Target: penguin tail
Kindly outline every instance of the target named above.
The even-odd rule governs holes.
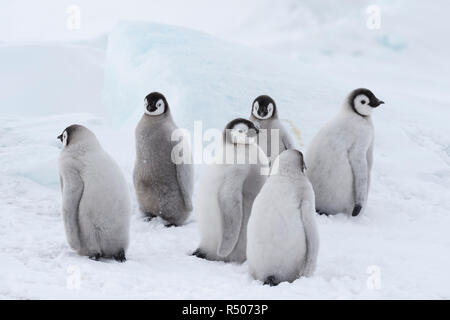
[[[276,286],[280,283],[276,280],[275,276],[271,275],[272,276],[269,276],[265,279],[264,284],[264,285],[275,286]]]

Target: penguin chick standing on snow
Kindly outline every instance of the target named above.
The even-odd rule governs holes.
[[[313,139],[306,155],[306,162],[308,166],[308,176],[314,188],[316,200],[316,208],[320,214],[335,214],[340,212],[357,216],[365,209],[370,183],[370,177],[373,159],[373,153],[374,131],[371,116],[372,111],[384,102],[379,100],[370,90],[361,88],[351,92],[346,99],[340,112],[328,123],[323,127]]]
[[[103,150],[94,134],[84,126],[78,125],[71,125],[65,129],[58,139],[62,140],[63,146],[59,159],[59,173],[62,195],[63,218],[67,237],[70,246],[80,254],[98,260],[102,257],[115,259],[121,262],[126,260],[125,253],[129,240],[129,230],[131,206],[128,187],[124,178],[119,168],[111,157]]]
[[[271,163],[273,162],[282,151],[293,148],[293,143],[288,133],[278,118],[278,111],[275,103],[273,99],[266,95],[261,95],[254,100],[250,120],[260,126],[260,133],[258,136],[258,143],[269,159]],[[278,141],[272,141],[272,135],[276,138],[276,130],[278,130]]]
[[[267,158],[256,142],[258,130],[251,121],[244,119],[235,119],[226,126],[223,135],[223,143],[217,157],[216,163],[210,165],[203,177],[198,190],[197,212],[201,239],[200,245],[193,255],[211,260],[217,260],[242,263],[246,260],[247,223],[249,218],[253,202],[264,183],[266,179],[264,170],[268,170],[268,162]]]
[[[253,206],[248,224],[247,241],[247,255],[249,271],[254,278],[272,286],[284,281],[292,282],[301,276],[311,276],[315,269],[319,244],[319,239],[315,219],[314,193],[311,185],[305,174],[305,166],[302,153],[293,149],[282,152],[272,165],[272,172],[255,200]]]
[[[192,160],[176,164],[172,159],[172,151],[177,145],[179,141],[172,141],[172,133],[178,129],[172,118],[167,100],[161,93],[154,92],[145,97],[145,113],[138,124],[135,132],[136,140],[136,159],[134,171],[134,183],[140,210],[150,219],[159,216],[173,225],[178,226],[184,223],[193,208],[191,200],[193,185],[193,175]],[[182,153],[188,154],[190,159],[190,151],[184,143]]]

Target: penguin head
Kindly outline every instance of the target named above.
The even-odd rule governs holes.
[[[270,97],[266,95],[261,95],[254,100],[252,108],[252,115],[256,118],[260,120],[266,120],[271,118],[275,116],[276,114],[276,105],[273,99]]]
[[[256,142],[256,138],[259,132],[259,128],[251,121],[243,118],[239,118],[233,120],[226,125],[224,133],[224,137],[229,143],[236,144],[250,144]]]
[[[305,175],[306,167],[304,160],[303,154],[299,150],[293,149],[289,149],[280,153],[278,157],[275,160],[272,166],[271,170],[271,174],[276,174],[286,176],[292,176]]]
[[[145,111],[145,115],[146,114],[150,116],[158,116],[163,114],[167,112],[168,108],[168,104],[166,99],[163,94],[162,94],[158,92],[153,92],[146,96],[144,100]]]
[[[62,142],[63,148],[74,145],[78,143],[93,143],[97,144],[97,140],[94,134],[87,128],[81,125],[73,124],[65,129],[57,138]]]
[[[360,88],[352,91],[348,98],[348,104],[352,107],[353,111],[363,117],[370,116],[373,109],[378,107],[379,105],[384,104],[384,101],[379,100],[370,90],[364,88]]]

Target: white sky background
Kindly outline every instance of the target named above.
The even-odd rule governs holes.
[[[310,29],[329,19],[344,18],[356,12],[362,15],[370,1],[346,0],[343,6],[340,1],[332,0],[315,1],[311,0],[284,0],[280,1],[266,0],[230,0],[224,1],[208,0],[59,0],[0,0],[0,42],[30,42],[64,40],[73,40],[91,38],[107,32],[120,20],[142,20],[188,27],[240,42],[271,42],[275,33],[275,38],[283,37],[284,33],[301,37],[304,28]],[[78,5],[81,10],[81,30],[67,30],[66,23],[68,15],[65,10],[72,5]],[[364,19],[362,18],[360,27],[364,27]]]
[[[25,41],[34,41],[69,40],[94,37],[109,30],[120,20],[146,20],[177,25],[186,26],[219,35],[225,33],[241,24],[251,11],[256,14],[255,8],[267,6],[268,1],[254,0],[238,1],[234,0],[224,1],[190,0],[192,1],[134,0],[39,0],[35,1],[27,0],[0,0],[0,41],[8,42]],[[67,15],[66,10],[71,5],[78,5],[81,10],[81,30],[71,31],[66,28]]]

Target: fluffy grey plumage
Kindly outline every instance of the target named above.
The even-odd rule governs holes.
[[[258,138],[258,143],[269,159],[272,163],[282,151],[294,148],[289,134],[282,124],[278,117],[278,112],[277,107],[274,101],[270,96],[263,95],[256,98],[253,103],[250,119],[253,122],[261,129]],[[278,148],[275,150],[272,146],[272,130],[278,130],[278,141],[273,141],[278,143]]]
[[[193,173],[192,162],[188,163],[174,164],[171,155],[173,148],[180,142],[171,140],[172,134],[177,127],[173,120],[165,97],[159,93],[152,93],[146,97],[146,112],[142,117],[136,128],[136,159],[134,171],[134,184],[140,208],[143,213],[150,218],[159,216],[174,225],[182,225],[193,209],[191,200],[193,187]],[[189,149],[182,151],[190,153]]]
[[[58,137],[64,143],[59,160],[59,172],[62,195],[64,224],[68,241],[71,247],[81,255],[85,255],[97,259],[101,257],[111,257],[121,261],[125,261],[125,251],[128,247],[129,235],[129,223],[131,207],[128,188],[125,180],[119,168],[111,157],[103,150],[94,134],[88,129],[79,125],[72,125],[64,130],[63,134]]]
[[[247,225],[254,199],[263,185],[266,178],[262,173],[261,169],[269,164],[266,156],[256,143],[248,139],[255,136],[257,131],[253,123],[245,119],[235,119],[227,125],[224,135],[222,150],[223,154],[231,152],[237,157],[234,163],[221,162],[221,152],[218,152],[218,163],[210,165],[201,181],[198,192],[197,207],[197,215],[201,237],[199,248],[195,251],[193,255],[211,260],[220,260],[230,262],[244,262],[246,258],[246,247]],[[252,164],[247,156],[250,153],[255,155],[256,161]]]
[[[305,167],[302,154],[296,150],[288,150],[281,153],[272,166],[272,172],[254,202],[248,225],[247,253],[249,272],[254,278],[271,285],[275,285],[284,281],[292,282],[301,276],[311,276],[315,270],[319,244],[319,239],[315,219],[314,193],[311,185],[305,174]]]
[[[355,216],[363,212],[366,205],[370,184],[370,176],[373,159],[373,153],[374,131],[371,114],[375,108],[384,103],[376,98],[374,94],[368,89],[356,89],[349,94],[344,103],[340,112],[318,132],[311,142],[306,155],[306,164],[309,168],[308,176],[313,186],[316,197],[316,208],[319,213],[328,214],[346,213]]]

